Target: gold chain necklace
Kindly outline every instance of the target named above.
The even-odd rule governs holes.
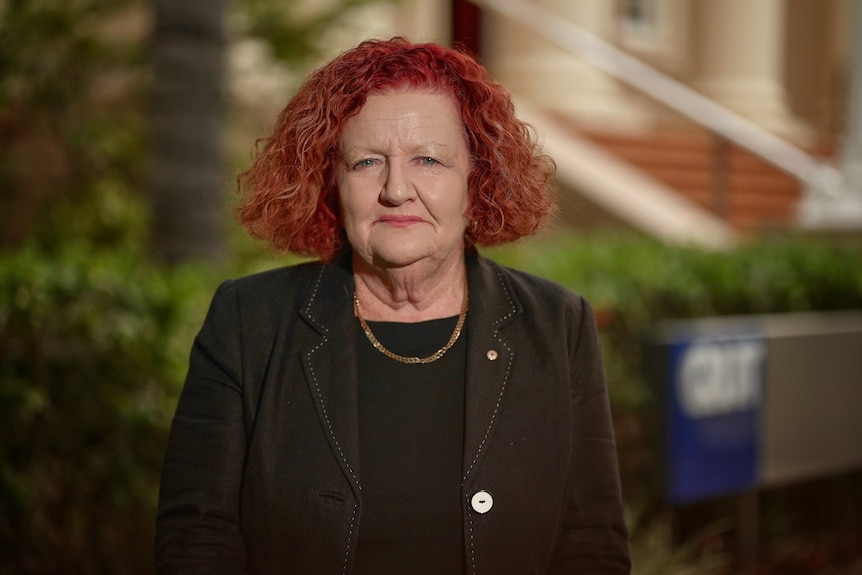
[[[456,325],[447,343],[441,348],[429,356],[421,358],[419,357],[411,357],[398,355],[384,347],[382,343],[376,338],[368,325],[359,313],[359,301],[356,292],[354,292],[354,305],[355,315],[357,316],[366,336],[375,349],[391,359],[407,364],[427,364],[438,360],[453,346],[458,339],[462,331],[465,321],[466,315],[469,305],[469,285],[465,280],[464,294],[462,305]]]

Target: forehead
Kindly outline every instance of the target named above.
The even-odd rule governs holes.
[[[341,134],[342,144],[345,138],[351,140],[372,138],[376,135],[395,135],[401,137],[408,137],[414,134],[434,135],[438,137],[451,137],[456,136],[462,140],[464,136],[464,128],[455,98],[447,93],[435,92],[426,90],[398,89],[369,95],[359,112],[345,123]]]

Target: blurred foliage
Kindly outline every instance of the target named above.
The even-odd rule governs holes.
[[[50,255],[31,247],[0,256],[0,491],[0,558],[0,573],[146,573],[151,562],[152,521],[169,420],[180,387],[194,329],[205,309],[211,274],[191,267],[173,270],[157,269],[142,263],[141,255],[124,249],[95,251],[85,244],[70,243]]]
[[[627,522],[633,535],[630,540],[630,552],[632,563],[632,575],[726,575],[733,562],[732,558],[724,547],[723,542],[726,535],[732,528],[731,521],[725,518],[714,521],[682,543],[678,542],[678,534],[671,514],[666,511],[658,513],[650,513],[639,502],[629,503],[627,510]]]
[[[0,137],[5,144],[0,149],[0,187],[5,191],[0,202],[0,247],[12,247],[37,240],[47,250],[59,248],[77,228],[55,227],[70,202],[83,201],[106,186],[127,193],[139,192],[145,163],[146,142],[145,133],[146,43],[140,41],[146,29],[135,22],[146,21],[143,0],[7,0],[0,15]]]
[[[4,70],[0,89],[0,105],[4,108],[20,105],[36,107],[58,107],[67,110],[76,103],[68,98],[70,93],[79,93],[89,87],[98,73],[118,66],[125,68],[136,56],[140,56],[139,47],[114,41],[104,28],[111,18],[118,16],[132,4],[135,0],[69,0],[62,2],[47,0],[5,0],[0,17],[0,69]]]

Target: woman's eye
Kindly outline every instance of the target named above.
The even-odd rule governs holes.
[[[356,163],[354,167],[357,168],[361,169],[362,168],[366,168],[370,167],[374,165],[374,160],[372,159],[363,159]]]
[[[421,160],[422,165],[427,166],[431,166],[439,163],[435,158],[431,157],[422,157]]]

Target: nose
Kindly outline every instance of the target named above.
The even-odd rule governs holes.
[[[386,205],[397,206],[412,199],[414,192],[412,184],[409,177],[407,168],[402,162],[397,159],[389,159],[386,165],[385,176],[380,196],[380,201]]]

